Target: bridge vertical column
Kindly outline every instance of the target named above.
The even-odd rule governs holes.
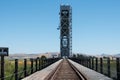
[[[28,76],[27,75],[27,59],[24,59],[24,77]]]
[[[38,61],[37,63],[38,59],[37,57],[35,60],[35,62],[36,72],[38,69]]]
[[[18,59],[15,59],[15,80],[18,80]]]
[[[91,70],[91,58],[89,58],[89,67]]]
[[[4,56],[1,56],[1,80],[4,80]]]
[[[33,72],[33,59],[31,57],[30,61],[31,59],[31,75]]]
[[[100,73],[104,74],[103,73],[103,60],[104,59],[100,58]]]
[[[117,80],[120,80],[120,58],[117,58],[116,62],[117,70]]]
[[[41,67],[41,62],[39,57],[39,70],[41,69],[40,65]]]
[[[108,73],[108,77],[112,76],[111,75],[110,64],[110,58],[107,59],[107,63]]]
[[[95,68],[96,66],[96,71],[98,71],[98,58],[96,58],[96,65]]]
[[[94,71],[94,57],[92,57],[92,68]]]

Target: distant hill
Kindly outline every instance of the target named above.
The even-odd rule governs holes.
[[[96,57],[120,57],[120,54],[114,54],[112,55],[108,54],[104,54],[104,53],[100,55],[96,55]]]
[[[58,57],[59,55],[59,53],[57,52],[46,52],[48,53],[43,53],[29,54],[19,53],[13,54],[9,54],[9,56],[5,58],[8,59],[12,60],[15,59],[21,59],[30,58],[34,58],[41,57],[43,55],[47,57],[47,58]]]
[[[115,55],[113,56],[115,57],[120,57],[120,53]]]
[[[6,58],[9,59],[20,59],[31,58],[35,58],[39,55],[37,54],[8,54],[10,55]]]
[[[109,55],[104,53],[102,54],[100,55],[106,57],[111,56]]]

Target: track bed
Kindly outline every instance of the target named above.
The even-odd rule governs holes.
[[[73,67],[74,66],[70,64],[67,59],[63,59],[63,60],[59,66],[54,73],[48,80],[87,80],[85,79],[81,76],[79,72],[77,72],[77,70]]]

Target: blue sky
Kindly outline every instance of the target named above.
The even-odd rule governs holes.
[[[0,47],[7,46],[10,48],[10,53],[32,53],[53,52],[57,52],[60,50],[59,47],[59,30],[58,32],[57,28],[59,25],[59,12],[60,4],[70,4],[72,7],[73,11],[72,15],[73,38],[73,52],[78,52],[85,53],[90,55],[103,54],[101,53],[110,54],[115,54],[120,53],[120,5],[120,0],[0,0]]]

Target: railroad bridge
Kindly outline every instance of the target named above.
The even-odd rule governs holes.
[[[21,71],[19,71],[18,66],[19,68],[18,62],[19,64],[18,59],[15,59],[15,70],[13,75],[12,76],[11,74],[12,78],[8,76],[9,77],[4,77],[4,75],[2,75],[1,80],[112,80],[114,79],[110,78],[111,76],[110,65],[110,60],[108,57],[107,64],[107,68],[108,68],[106,72],[108,73],[104,74],[104,69],[103,64],[104,66],[102,58],[98,59],[99,58],[83,57],[78,58],[72,57],[72,9],[70,5],[61,5],[60,8],[60,25],[58,29],[60,30],[60,49],[61,57],[59,58],[41,59],[39,57],[35,59],[29,59],[29,61],[26,59],[24,59],[24,69]],[[116,60],[117,67],[116,65],[116,77],[118,77],[114,80],[120,80],[120,60],[118,57]]]
[[[51,65],[39,71],[38,71],[31,75],[26,77],[26,78],[21,79],[23,80],[113,80],[113,79],[106,77],[106,76],[99,73],[90,69],[79,64],[70,59],[61,59]]]
[[[56,62],[42,70],[35,73],[23,79],[24,80],[113,80],[95,71],[88,69],[88,68],[81,65],[79,63],[79,60],[72,58],[72,9],[70,5],[61,5],[60,8],[60,25],[58,29],[60,30],[60,47],[61,59],[60,59]],[[87,62],[86,66],[90,65],[89,66],[90,68],[91,64],[90,62],[91,61]],[[85,63],[85,61],[80,60],[81,62]],[[78,63],[74,62],[77,60],[78,62]]]

